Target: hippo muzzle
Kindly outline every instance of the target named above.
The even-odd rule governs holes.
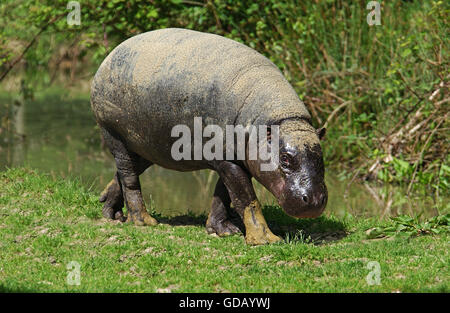
[[[299,177],[294,177],[290,179],[287,179],[280,197],[279,200],[279,204],[288,215],[298,218],[314,218],[320,216],[324,210],[326,206],[328,198],[327,188],[324,182],[302,181]]]

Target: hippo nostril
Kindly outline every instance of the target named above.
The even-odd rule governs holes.
[[[305,195],[303,195],[302,200],[306,203],[308,203],[308,197]]]

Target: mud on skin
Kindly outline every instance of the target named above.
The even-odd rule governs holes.
[[[177,171],[189,171],[207,169],[215,170],[219,175],[206,228],[208,232],[223,236],[240,232],[239,228],[230,221],[229,212],[234,209],[245,225],[245,239],[248,244],[256,245],[276,242],[281,239],[271,232],[263,216],[251,182],[253,176],[275,195],[285,212],[296,217],[314,217],[321,214],[327,203],[327,191],[324,182],[323,162],[319,139],[324,134],[323,130],[318,131],[311,126],[309,113],[291,86],[272,62],[254,50],[242,44],[220,36],[183,29],[162,29],[138,35],[127,40],[115,48],[102,63],[94,78],[91,89],[91,106],[106,143],[116,162],[117,172],[99,199],[104,202],[103,215],[110,219],[126,220],[138,225],[156,225],[157,221],[148,214],[142,196],[139,177],[148,167],[154,164]],[[226,125],[280,125],[280,164],[276,170],[269,172],[260,172],[261,160],[185,160],[175,161],[171,155],[171,147],[178,138],[169,136],[174,125],[187,125],[193,134],[194,117],[202,117],[204,124],[217,125],[224,129]],[[129,213],[127,219],[123,215],[122,208],[125,204]]]

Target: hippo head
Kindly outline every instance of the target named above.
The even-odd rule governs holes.
[[[258,160],[252,161],[248,161],[249,170],[253,176],[273,194],[278,200],[279,204],[288,215],[299,218],[311,218],[318,217],[324,210],[327,203],[327,189],[324,180],[324,166],[320,140],[325,134],[325,129],[315,130],[308,121],[300,119],[285,120],[280,124],[279,131],[279,154],[278,163],[275,170],[267,171],[260,170],[260,164],[265,162]],[[268,132],[268,140],[272,134]]]

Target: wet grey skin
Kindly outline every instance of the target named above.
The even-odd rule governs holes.
[[[325,129],[317,130],[312,127],[310,114],[292,87],[272,62],[254,50],[240,43],[217,35],[182,29],[162,29],[141,34],[127,40],[115,48],[102,63],[93,80],[91,90],[91,106],[105,141],[116,162],[117,172],[100,197],[100,201],[104,202],[103,215],[107,218],[133,222],[137,225],[156,225],[157,221],[147,213],[140,188],[139,177],[148,167],[154,164],[177,171],[190,171],[208,169],[216,171],[219,175],[206,228],[208,232],[223,236],[240,232],[239,228],[229,220],[229,211],[235,210],[244,223],[246,243],[255,245],[275,242],[281,240],[271,232],[263,216],[251,182],[252,176],[273,193],[286,213],[295,217],[317,217],[323,212],[327,201],[327,191],[324,181],[324,167],[319,138],[325,134]],[[187,125],[193,135],[194,117],[202,117],[203,125],[219,125],[224,131],[226,125],[280,125],[280,164],[274,171],[264,172],[260,170],[261,160],[222,160],[174,160],[171,155],[171,147],[178,137],[171,137],[171,130],[176,125]],[[127,219],[122,213],[124,202],[129,213]]]

